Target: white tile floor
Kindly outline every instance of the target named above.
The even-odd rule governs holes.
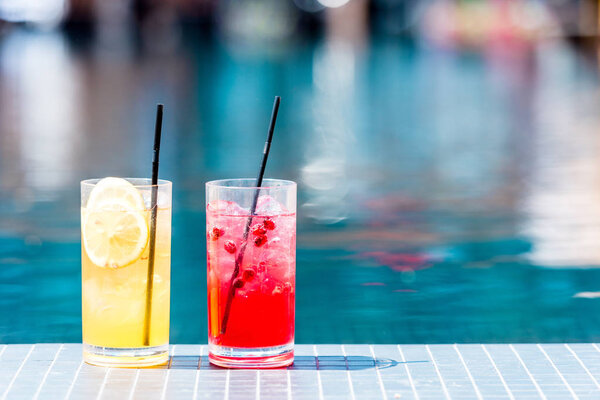
[[[224,399],[228,400],[243,399],[417,399],[600,399],[600,348],[596,344],[424,345],[297,345],[295,364],[287,369],[271,370],[227,370],[214,367],[208,363],[205,345],[172,345],[169,366],[153,369],[109,369],[90,366],[81,362],[81,344],[37,344],[33,345],[0,345],[0,399]]]

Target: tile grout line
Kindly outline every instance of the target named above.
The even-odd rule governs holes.
[[[520,356],[512,344],[509,344],[509,347],[513,352],[516,356],[520,363],[523,367],[525,371],[533,383],[536,389],[542,398],[542,399],[547,400],[546,396],[541,389],[539,385],[532,375]]]
[[[229,393],[230,375],[231,369],[227,369],[226,376],[225,385],[224,396],[224,400],[229,400]]]
[[[323,389],[322,384],[322,382],[320,374],[320,369],[317,349],[316,345],[313,345],[313,350],[315,357],[316,366],[317,372],[317,379],[319,391],[319,399],[322,400],[324,399]]]
[[[369,348],[372,355],[375,366],[376,373],[381,391],[383,395],[383,398],[386,400],[388,399],[387,392],[386,392],[382,377],[377,364],[377,360],[374,351],[373,345],[369,345]]]
[[[166,393],[168,385],[168,382],[170,375],[173,359],[175,352],[176,345],[173,345],[170,352],[171,355],[169,357],[167,363],[167,371],[162,391],[161,396],[161,400],[164,400],[166,397]]]
[[[0,351],[0,359],[1,357],[4,352],[8,347],[8,345],[3,345],[2,351]]]
[[[197,398],[198,387],[199,383],[200,371],[200,366],[203,354],[204,346],[200,346],[200,352],[197,369],[196,371],[194,387],[193,399],[191,400],[196,400]]]
[[[290,370],[288,369],[286,370],[287,380],[287,398],[288,400],[292,400],[292,394],[291,383],[291,379]]]
[[[483,350],[492,363],[492,364],[505,388],[509,397],[511,400],[515,400],[515,398],[512,392],[509,388],[506,382],[497,365],[486,348],[484,344],[480,344]]]
[[[132,387],[130,391],[130,396],[129,394],[128,399],[133,399],[133,398],[137,384],[138,382],[141,369],[139,368],[138,368],[133,382]]]
[[[591,373],[587,367],[575,352],[571,348],[566,342],[564,345],[571,353],[579,363],[598,388],[600,389],[600,384],[596,379]]]
[[[539,343],[538,342],[537,346],[539,349],[541,351],[551,364],[555,371],[556,371],[560,378],[566,386],[571,395],[572,395],[573,399],[578,399],[578,397],[571,386],[567,381],[555,364],[553,361]]]
[[[348,385],[350,389],[350,394],[351,399],[356,400],[356,398],[353,384],[348,363],[347,354],[346,354],[344,345],[341,345],[342,354],[344,358],[347,372]]]
[[[62,350],[65,344],[61,344],[58,349],[55,355],[54,356],[52,361],[44,375],[41,382],[40,383],[36,392],[33,397],[33,400],[34,400],[38,399],[42,389],[43,385],[44,385],[51,370],[59,356],[59,355]]]
[[[255,396],[256,400],[260,400],[261,393],[260,392],[260,370],[257,370],[256,375],[257,384],[256,385],[256,394]]]
[[[69,399],[71,395],[74,388],[74,386],[79,375],[80,371],[82,368],[84,363],[83,358],[73,378],[73,380],[69,388],[65,397],[65,399]]]
[[[26,362],[29,358],[33,351],[35,347],[35,343],[34,345],[32,345],[29,351],[24,359],[15,373],[15,374],[6,389],[2,397],[2,399],[6,399],[7,396],[10,391],[12,386],[16,380],[19,374],[23,368]]]
[[[98,392],[97,399],[100,400],[104,390],[104,389],[108,380],[109,375],[111,370],[110,368],[106,368],[106,372],[100,388]]]
[[[400,345],[396,345],[407,373],[408,378],[414,395],[415,396],[415,400],[419,400],[419,398],[412,376],[408,367],[408,364],[401,349]]]
[[[346,371],[347,378],[348,382],[348,386],[350,390],[350,395],[351,399],[356,400],[356,398],[353,385],[351,376],[350,375],[349,366],[347,356],[344,345],[340,345],[340,347],[344,360]]]
[[[458,355],[460,360],[464,367],[467,373],[468,377],[472,384],[475,390],[476,395],[479,400],[483,400],[483,398],[479,389],[463,357],[458,348],[457,344],[454,344],[453,346]]]
[[[600,352],[600,348],[598,348],[598,346],[594,343],[592,343],[592,345],[596,350]]]
[[[169,365],[167,370],[165,379],[162,390],[161,396],[161,400],[164,400],[166,397],[166,393],[171,370]]]
[[[425,347],[430,357],[436,372],[440,380],[442,388],[445,394],[446,398],[450,400],[451,398],[445,383],[442,377],[434,357],[429,347],[429,345],[425,345]]]

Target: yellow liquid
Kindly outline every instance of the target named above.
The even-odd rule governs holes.
[[[144,343],[144,329],[145,319],[149,245],[147,245],[141,257],[129,265],[121,268],[108,268],[95,265],[89,258],[82,243],[82,320],[83,342],[95,346],[117,348],[138,348],[147,347]],[[149,347],[168,344],[169,336],[170,274],[171,234],[171,208],[158,209],[157,216],[154,267],[153,292],[151,304]],[[150,211],[146,211],[146,219],[150,227]],[[82,208],[82,215],[87,211]]]

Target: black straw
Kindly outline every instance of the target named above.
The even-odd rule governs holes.
[[[147,278],[146,300],[144,326],[144,335],[143,344],[149,347],[150,340],[151,308],[153,293],[154,269],[155,243],[156,236],[157,208],[159,157],[162,126],[163,108],[163,104],[158,104],[157,107],[154,139],[151,184],[152,182],[151,195],[151,216],[150,227],[149,250]]]
[[[243,241],[235,261],[235,267],[230,280],[229,289],[226,306],[222,320],[220,333],[223,334],[225,333],[233,299],[234,298],[236,289],[233,284],[239,273],[247,244],[247,240],[251,223],[256,210],[257,203],[263,179],[267,161],[270,149],[281,98],[276,95],[274,102],[267,138],[263,150],[263,155],[255,185],[256,189],[250,214],[247,220],[243,236]]]

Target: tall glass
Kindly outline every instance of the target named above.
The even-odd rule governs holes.
[[[292,181],[265,179],[259,193],[254,214],[250,214],[257,190],[254,179],[214,180],[206,184],[207,216],[207,266],[209,341],[209,361],[222,367],[243,368],[270,368],[290,365],[293,361],[295,294],[296,200],[296,184]]]
[[[126,178],[107,178],[81,181],[82,273],[82,310],[83,356],[87,363],[105,366],[139,367],[162,364],[168,361],[170,288],[171,218],[171,182],[162,180],[154,187],[149,179]],[[154,213],[151,206],[154,190],[157,207]]]

